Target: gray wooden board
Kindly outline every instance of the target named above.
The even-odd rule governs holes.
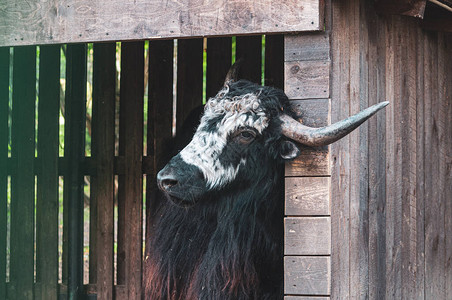
[[[100,1],[80,0],[45,1],[8,0],[0,2],[0,46],[36,44],[148,39],[251,34],[274,32],[313,31],[323,29],[322,0],[295,1],[262,0],[250,1],[242,0],[234,1],[222,0],[194,1],[186,0],[178,1],[174,0],[166,1],[161,0],[137,1],[104,0]]]
[[[330,217],[289,217],[284,219],[285,231],[285,238],[284,251],[285,255],[331,255],[331,222]]]
[[[285,92],[289,99],[298,99],[321,98],[329,98],[329,85],[330,63],[329,61],[294,61],[294,62],[285,62]]]
[[[329,191],[330,187],[330,178],[326,177],[287,177],[285,180],[285,214],[290,216],[301,215],[330,215],[330,195]]]
[[[289,103],[291,103],[292,110],[296,113],[297,117],[301,123],[307,126],[316,127],[321,127],[329,125],[329,115],[330,111],[329,109],[330,103],[329,99],[307,99],[305,100],[293,100]]]
[[[286,35],[285,38],[284,60],[287,62],[292,61],[301,61],[324,60],[328,60],[330,51],[329,37],[329,33],[319,32],[309,33],[301,35],[300,34],[294,35]]]
[[[284,286],[285,294],[292,295],[320,295],[325,296],[330,294],[330,257],[326,256],[286,256],[284,259]]]

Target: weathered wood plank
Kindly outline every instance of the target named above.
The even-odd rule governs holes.
[[[423,18],[427,0],[401,0],[397,1],[385,0],[379,0],[375,2],[375,7],[378,12],[388,14],[397,14],[409,16],[419,18]]]
[[[284,41],[285,45],[284,50],[284,62],[301,61],[328,60],[330,55],[330,45],[329,34],[321,32],[323,33],[312,33],[293,35],[285,35],[285,39]]]
[[[262,80],[262,35],[256,36],[238,36],[236,39],[236,59],[244,59],[242,65],[239,71],[239,79],[246,79],[258,84],[261,84]]]
[[[449,71],[452,67],[452,58],[450,55],[446,55],[446,60],[444,65],[445,79],[445,90],[444,94],[446,98],[445,101],[446,107],[445,116],[450,116],[446,120],[447,128],[445,135],[445,161],[447,165],[446,170],[446,180],[444,192],[446,201],[445,204],[445,240],[446,249],[445,258],[445,266],[446,298],[452,298],[452,246],[452,236],[448,233],[452,232],[452,218],[450,217],[452,214],[452,202],[446,199],[452,195],[452,160],[451,162],[452,154],[452,120],[450,117],[452,115],[452,72]],[[445,53],[451,53],[452,45],[452,38],[450,35],[446,37]]]
[[[331,200],[332,206],[331,210],[332,230],[332,254],[331,275],[334,279],[331,283],[331,297],[334,299],[350,299],[350,246],[349,242],[350,238],[350,175],[349,171],[350,167],[350,144],[347,136],[345,138],[331,145],[331,162],[332,168],[331,175]],[[350,88],[348,76],[350,69],[350,33],[348,29],[349,23],[349,17],[347,14],[352,5],[349,1],[345,2],[341,1],[332,1],[332,23],[335,24],[331,34],[332,69],[331,92],[332,96],[331,107],[331,122],[336,122],[348,116],[350,112],[349,108]],[[347,241],[342,243],[336,241]]]
[[[284,89],[284,51],[285,47],[284,40],[284,35],[265,35],[265,65],[264,84],[267,86],[272,86],[280,89]]]
[[[9,103],[9,77],[10,55],[10,48],[0,48],[0,298],[6,299],[6,262],[7,228],[7,173],[8,143],[8,125]]]
[[[176,121],[176,132],[181,129],[184,122],[192,110],[202,104],[202,95],[203,57],[203,39],[188,39],[186,40],[178,40],[177,51],[177,98]]]
[[[329,160],[329,155],[328,146],[320,148],[314,148],[304,147],[300,148],[300,155],[294,160],[285,164],[285,176],[327,176],[331,174]]]
[[[67,235],[67,276],[68,296],[76,299],[82,295],[83,291],[83,219],[84,175],[82,171],[81,164],[85,155],[85,135],[86,113],[86,73],[87,71],[86,60],[87,53],[85,44],[67,45],[66,60],[66,87],[65,110],[65,142],[64,155],[67,160],[67,164],[68,172],[64,178],[64,211],[68,211],[65,228]]]
[[[331,221],[329,217],[290,217],[284,219],[285,231],[284,255],[331,255]]]
[[[330,294],[330,257],[326,256],[309,257],[307,256],[286,256],[284,259],[284,284],[285,294],[294,295],[320,295],[325,296]]]
[[[329,98],[329,85],[330,63],[327,61],[294,61],[285,63],[285,92],[289,99],[298,99],[321,98]]]
[[[142,166],[143,144],[143,107],[144,85],[144,42],[124,42],[121,47],[121,51],[120,124],[119,151],[125,160],[125,174],[119,177],[119,187],[120,191],[118,213],[118,270],[117,283],[127,285],[127,295],[129,299],[141,299],[142,247]]]
[[[173,104],[173,41],[149,41],[149,86],[148,108],[147,155],[152,158],[151,166],[150,170],[142,169],[146,176],[146,240],[150,240],[150,235],[153,234],[152,229],[152,222],[156,209],[159,204],[156,195],[156,177],[157,173],[167,162],[170,158],[171,153],[168,150],[168,145],[172,138]],[[146,263],[146,258],[148,257],[149,245],[146,245],[146,254],[144,262],[144,269],[143,284],[145,287],[147,275],[151,270]],[[145,299],[150,298],[145,293]]]
[[[213,36],[225,35],[260,34],[268,32],[307,31],[323,30],[322,1],[316,0],[298,1],[292,0],[283,2],[272,0],[242,1],[213,0],[194,3],[188,0],[178,1],[164,1],[160,0],[127,2],[117,0],[92,2],[88,0],[38,2],[7,0],[0,5],[0,46],[15,45],[101,41]]]
[[[60,68],[60,46],[41,46],[40,51],[39,83],[38,132],[38,157],[41,167],[37,179],[36,236],[36,281],[40,286],[40,294],[34,295],[38,299],[58,300],[58,225],[59,203],[58,195],[59,181],[58,172],[59,138]]]
[[[95,162],[96,172],[91,178],[92,186],[91,207],[96,206],[97,210],[96,228],[94,245],[90,244],[90,248],[95,247],[94,251],[90,253],[90,277],[97,285],[97,299],[113,299],[113,281],[114,277],[113,256],[114,228],[114,164],[115,142],[115,94],[116,68],[115,63],[116,57],[116,43],[93,44],[93,101],[92,124],[92,156]]]
[[[211,38],[207,39],[207,59],[206,82],[206,95],[207,99],[216,95],[217,93],[223,86],[226,75],[231,65],[232,55],[232,38],[228,37],[221,37],[219,38]]]
[[[304,125],[314,127],[321,127],[329,125],[330,113],[330,99],[309,99],[307,100],[292,100],[290,103],[292,108],[296,115]]]
[[[12,188],[11,193],[11,235],[10,245],[11,249],[10,262],[10,269],[11,299],[33,299],[34,267],[34,216],[35,178],[33,170],[33,162],[35,155],[35,114],[36,80],[36,47],[16,47],[14,51],[13,67],[15,71],[13,75],[13,86],[12,135],[11,155],[14,162],[14,173],[11,179]]]
[[[330,215],[330,178],[326,177],[289,177],[285,179],[285,214],[289,216],[302,215]]]
[[[385,254],[386,244],[385,227],[386,223],[385,214],[386,188],[385,174],[386,158],[385,146],[386,134],[385,130],[386,122],[384,112],[377,115],[369,120],[369,220],[369,299],[381,299],[385,297],[386,283],[385,277],[386,273]],[[384,19],[376,15],[372,8],[367,7],[366,15],[369,25],[368,33],[370,41],[376,41],[375,43],[369,42],[369,106],[386,100],[385,88],[386,52]]]

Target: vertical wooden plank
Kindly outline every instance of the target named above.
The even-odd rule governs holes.
[[[452,118],[450,118],[452,115],[452,72],[450,71],[452,68],[452,58],[450,54],[452,49],[452,35],[447,35],[444,52],[449,54],[445,56],[446,60],[444,64],[444,70],[446,78],[445,81],[445,87],[446,107],[445,116],[450,116],[446,119],[447,129],[445,135],[445,156],[450,158],[446,171],[447,169],[445,188],[444,192],[446,201],[445,212],[445,228],[444,230],[446,234],[445,239],[446,250],[445,257],[445,276],[446,288],[445,286],[446,293],[445,297],[451,299],[452,295],[452,237],[449,232],[452,232],[452,218],[450,217],[452,214],[452,201],[446,199],[452,195],[452,164],[450,163],[450,159],[452,156]]]
[[[265,40],[265,69],[264,84],[267,86],[272,86],[280,89],[284,89],[284,54],[285,50],[284,45],[284,35],[266,35]]]
[[[151,173],[146,174],[147,178],[146,183],[146,241],[153,235],[151,226],[153,215],[158,205],[156,195],[156,175],[159,170],[164,167],[169,157],[168,145],[172,138],[173,98],[173,41],[149,41],[149,77],[148,118],[147,155],[152,157],[153,169]],[[148,254],[148,245],[146,245],[146,252],[144,268],[144,284],[147,277],[148,267],[146,263],[146,258]],[[150,298],[145,294],[145,299]]]
[[[444,275],[443,271],[444,265],[444,240],[441,240],[441,229],[444,223],[444,212],[441,212],[440,189],[440,158],[439,149],[440,145],[439,128],[439,111],[440,101],[438,89],[438,68],[439,64],[438,55],[438,35],[435,33],[427,33],[425,53],[429,53],[427,60],[428,73],[425,73],[428,81],[425,88],[426,94],[424,98],[427,106],[426,111],[426,120],[426,137],[425,144],[430,150],[426,157],[426,162],[425,166],[427,170],[428,178],[426,176],[426,199],[430,200],[426,203],[425,230],[425,263],[426,267],[425,282],[425,297],[428,299],[444,299]]]
[[[246,79],[258,84],[261,84],[262,70],[262,36],[237,36],[236,39],[236,59],[244,59],[243,65],[239,72],[239,79]]]
[[[11,180],[12,187],[11,214],[11,231],[10,282],[12,286],[12,299],[32,299],[33,295],[34,269],[34,196],[35,188],[34,164],[35,150],[35,112],[36,90],[36,47],[30,46],[28,47],[18,47],[14,49],[13,69],[14,67],[13,84],[12,135],[12,156],[14,173]]]
[[[350,182],[350,173],[349,175],[350,162],[348,137],[347,137],[331,145],[331,158],[332,166],[331,171],[332,235],[336,241],[345,241],[342,243],[332,242],[332,254],[331,275],[333,279],[331,283],[331,297],[334,299],[350,299],[350,246],[349,242],[350,236],[350,225],[349,221],[350,215],[350,198],[349,194]],[[332,1],[332,21],[335,27],[332,31],[331,37],[332,57],[332,84],[331,93],[332,97],[331,106],[331,121],[334,122],[349,116],[349,106],[350,88],[348,76],[350,69],[349,61],[350,47],[349,41],[351,37],[347,28],[349,21],[348,16],[344,13],[350,9],[350,2]]]
[[[10,48],[4,47],[0,49],[0,299],[6,299],[6,255],[7,233],[7,168],[6,168],[8,156],[8,123],[9,101],[9,77],[10,55]]]
[[[182,128],[183,123],[193,109],[201,105],[202,105],[202,90],[203,84],[202,80],[203,70],[203,39],[189,39],[185,40],[178,40],[177,59],[177,97],[176,124],[177,132]]]
[[[124,156],[125,173],[119,177],[121,193],[119,199],[121,203],[118,209],[118,244],[122,243],[118,248],[118,264],[122,264],[123,274],[118,274],[118,284],[126,284],[128,299],[141,299],[142,243],[142,166],[143,144],[143,107],[144,85],[144,42],[123,42],[121,50],[120,123],[120,156]]]
[[[67,162],[68,169],[64,180],[64,186],[66,201],[66,205],[63,210],[68,210],[68,214],[66,226],[67,233],[68,285],[68,295],[69,299],[78,299],[83,293],[83,207],[84,203],[83,199],[84,189],[83,171],[81,165],[83,161],[85,153],[86,85],[86,60],[87,53],[85,44],[75,44],[67,46],[66,57],[66,87],[65,110],[65,142],[64,155]]]
[[[114,169],[115,133],[115,109],[116,43],[93,44],[93,100],[92,155],[95,162],[95,174],[91,178],[94,192],[91,198],[95,202],[90,205],[97,205],[97,216],[96,237],[94,257],[89,256],[98,264],[89,271],[95,273],[97,286],[97,299],[113,299],[113,280],[114,276],[113,259],[114,225]],[[90,248],[95,246],[90,243]]]
[[[386,283],[385,246],[386,242],[385,229],[385,211],[386,189],[385,174],[386,164],[385,141],[386,137],[385,126],[385,115],[381,113],[369,120],[369,166],[369,299],[381,299],[385,297]],[[372,7],[370,10],[368,4],[366,14],[369,25],[369,106],[386,100],[385,87],[386,53],[385,42],[384,19],[375,15]]]
[[[36,280],[40,285],[41,294],[35,296],[39,299],[58,299],[58,225],[59,203],[58,195],[59,181],[58,172],[59,138],[60,68],[60,46],[42,46],[40,50],[38,126],[38,161],[40,165],[37,180],[36,235]]]
[[[232,38],[228,37],[221,37],[219,38],[211,38],[207,39],[207,59],[206,82],[206,94],[207,98],[215,96],[218,91],[222,88],[226,75],[231,65],[232,47]]]

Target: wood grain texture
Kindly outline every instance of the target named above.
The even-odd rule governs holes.
[[[37,179],[36,229],[36,281],[40,286],[40,293],[34,296],[38,299],[45,299],[54,300],[58,299],[58,221],[59,207],[58,190],[59,186],[58,167],[59,145],[59,129],[60,77],[60,46],[42,46],[40,50],[39,83],[38,126],[38,156],[41,167]]]
[[[10,271],[11,299],[32,299],[33,295],[34,269],[34,216],[35,178],[33,170],[33,162],[35,155],[35,117],[36,83],[36,47],[16,47],[14,51],[13,67],[15,71],[13,77],[13,102],[12,117],[11,156],[14,162],[13,175],[11,179],[11,200],[10,263]]]
[[[113,299],[114,263],[113,245],[114,241],[114,168],[115,138],[115,94],[116,68],[115,63],[116,47],[115,43],[93,44],[93,103],[92,126],[92,156],[95,162],[95,175],[91,177],[92,186],[91,207],[97,206],[97,217],[94,221],[96,230],[93,234],[95,238],[95,252],[90,252],[90,264],[93,259],[94,263],[90,267],[90,281],[95,281],[97,288],[97,299]],[[93,246],[90,239],[90,251]]]
[[[331,255],[331,221],[329,217],[290,217],[284,219],[285,231],[284,255]]]
[[[316,215],[330,215],[330,178],[326,177],[287,177],[285,180],[285,214],[289,216]]]
[[[144,68],[144,42],[124,42],[121,49],[120,126],[120,155],[124,155],[125,163],[125,174],[119,177],[119,186],[120,192],[119,196],[118,219],[118,271],[117,283],[126,285],[128,299],[140,299],[142,291],[141,286],[142,262],[142,232],[143,228],[142,221],[142,187],[143,125]]]
[[[19,0],[7,0],[0,3],[0,46],[36,44],[150,39],[252,34],[271,32],[304,31],[323,30],[323,19],[321,11],[321,0],[296,1],[292,0],[283,2],[272,0],[243,1],[212,0],[201,2],[194,2],[189,0],[177,1],[165,1],[159,0],[126,2],[117,0],[111,1],[66,0],[62,1],[53,0],[45,2]]]
[[[321,32],[319,33],[311,33],[292,35],[285,35],[284,44],[285,42],[284,53],[284,62],[299,61],[329,60],[330,56],[330,42],[328,33]]]
[[[305,256],[286,256],[284,259],[284,283],[285,293],[291,295],[320,295],[325,296],[330,294],[330,257],[326,256],[309,257]]]
[[[294,61],[285,63],[285,92],[289,99],[298,99],[321,98],[329,98],[329,85],[330,63],[327,61]]]
[[[285,176],[326,176],[330,175],[330,171],[329,156],[328,146],[320,148],[316,148],[300,147],[300,154],[297,158],[290,162],[286,163],[285,170]]]
[[[9,77],[10,55],[10,49],[5,47],[6,48],[0,48],[0,298],[6,299],[6,262],[7,226],[7,183],[8,185],[7,172],[8,146],[8,123],[9,101]]]
[[[307,126],[314,127],[321,127],[329,125],[330,109],[330,99],[308,99],[306,100],[291,100],[291,107],[294,112],[301,123]]]

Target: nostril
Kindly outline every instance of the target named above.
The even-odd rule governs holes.
[[[178,181],[173,179],[165,179],[161,181],[161,184],[164,189],[168,189],[178,184]]]

